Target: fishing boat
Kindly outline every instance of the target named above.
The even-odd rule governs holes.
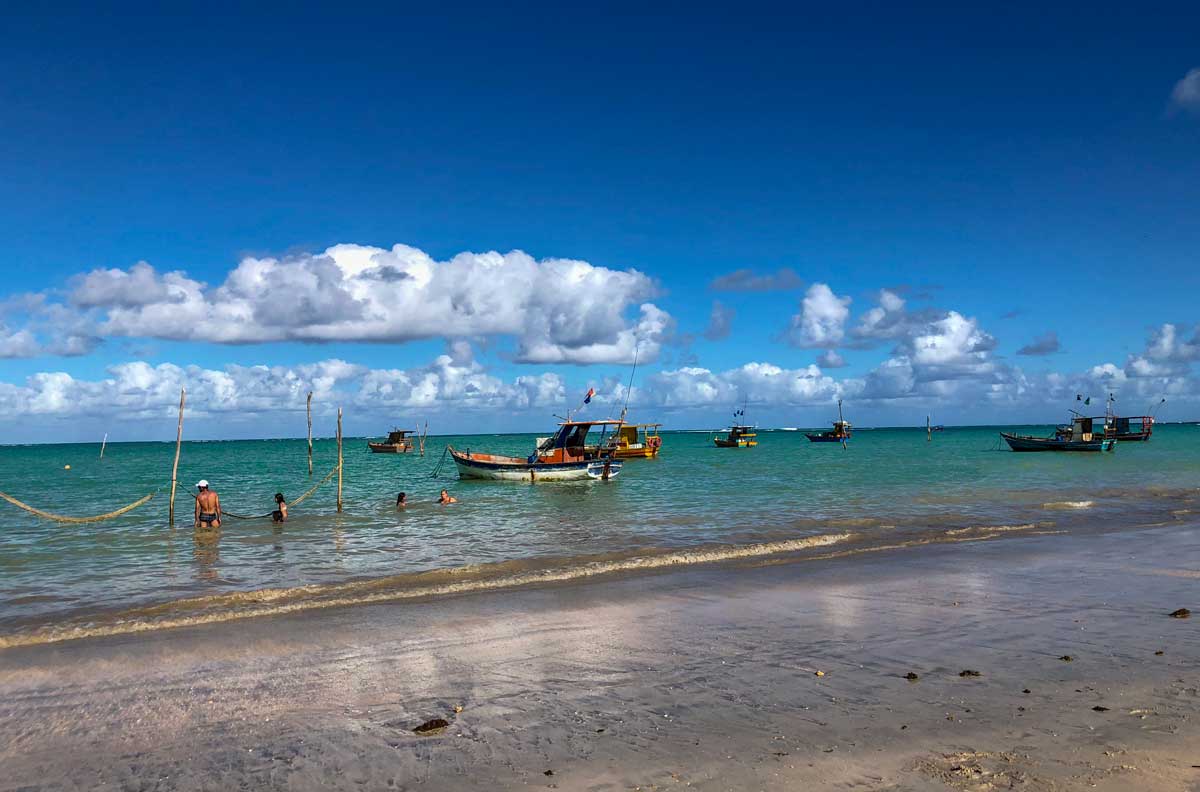
[[[757,430],[755,426],[735,424],[728,429],[724,436],[718,436],[714,438],[715,446],[722,448],[745,448],[757,446]]]
[[[657,431],[661,424],[655,423],[646,424],[623,424],[609,436],[605,449],[618,459],[656,458],[662,446],[662,438]],[[589,450],[599,455],[602,450],[600,446],[590,446]]]
[[[757,426],[744,424],[745,410],[748,399],[744,399],[743,407],[734,411],[733,415],[734,421],[723,435],[714,436],[713,441],[717,448],[751,448],[757,446]]]
[[[1110,437],[1118,442],[1135,441],[1148,441],[1151,436],[1155,420],[1153,416],[1133,416],[1129,417],[1113,416],[1106,430],[1106,437]]]
[[[1058,427],[1053,437],[1040,437],[1000,432],[1001,436],[1013,451],[1027,452],[1038,451],[1096,452],[1112,451],[1117,440],[1105,436],[1103,425],[1099,433],[1094,431],[1094,418],[1077,416],[1068,427]]]
[[[1104,428],[1104,437],[1120,442],[1139,441],[1149,441],[1155,420],[1152,409],[1148,415],[1136,416],[1117,416],[1113,408],[1115,397],[1110,392],[1106,404],[1106,412],[1104,416],[1094,416],[1089,418],[1093,423],[1101,421]],[[1060,426],[1057,433],[1065,433],[1070,430],[1070,426]],[[1080,412],[1070,411],[1078,418],[1084,417]],[[1159,407],[1167,401],[1164,397],[1158,404]],[[1083,404],[1090,403],[1090,396]],[[1077,395],[1077,402],[1082,397]]]
[[[386,440],[382,442],[368,442],[368,447],[372,453],[411,453],[414,448],[413,440],[408,436],[416,434],[416,430],[402,430],[394,429],[388,435]]]
[[[850,422],[844,420],[842,414],[842,400],[838,399],[838,403],[839,419],[833,423],[833,428],[827,431],[818,433],[805,433],[809,441],[814,442],[832,442],[845,443],[851,436],[852,432]]]
[[[586,441],[588,433],[595,427],[620,429],[622,421],[611,419],[589,421],[563,421],[553,436],[536,440],[534,452],[526,458],[456,450],[448,445],[447,449],[457,467],[461,479],[475,479],[536,482],[541,481],[576,481],[592,479],[607,480],[616,477],[621,471],[623,463],[613,457],[606,441],[589,447]]]

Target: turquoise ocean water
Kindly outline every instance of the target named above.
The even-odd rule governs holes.
[[[182,449],[176,526],[167,525],[167,498],[174,443],[113,443],[100,460],[98,444],[0,447],[0,490],[42,509],[74,516],[107,512],[154,491],[152,502],[112,521],[83,525],[47,522],[0,501],[0,637],[86,632],[98,625],[151,625],[183,612],[214,618],[275,603],[292,607],[323,597],[342,604],[407,586],[499,579],[508,583],[550,570],[629,568],[629,559],[664,557],[672,564],[709,560],[713,549],[756,547],[764,554],[797,550],[806,537],[836,537],[839,543],[918,541],[1010,528],[1029,530],[1106,529],[1182,520],[1200,508],[1200,426],[1159,425],[1149,443],[1123,443],[1111,454],[1014,454],[1001,444],[995,427],[950,428],[926,442],[924,429],[859,430],[846,450],[835,444],[810,444],[800,432],[762,432],[756,449],[716,449],[708,432],[667,432],[660,459],[627,461],[622,476],[611,482],[521,484],[461,481],[442,449],[446,443],[471,450],[525,455],[534,444],[534,435],[430,437],[426,456],[370,454],[365,439],[348,439],[345,446],[344,513],[335,513],[335,482],[324,485],[281,528],[266,520],[227,520],[220,533],[192,530],[192,493],[197,479],[209,480],[229,512],[266,513],[277,490],[294,499],[335,466],[336,446],[330,439],[315,442],[315,477],[308,478],[304,440],[185,442]],[[446,508],[433,503],[443,486],[461,501]],[[393,505],[397,491],[407,491],[412,506],[398,514]],[[1051,427],[1017,427],[1018,431],[1047,434]]]

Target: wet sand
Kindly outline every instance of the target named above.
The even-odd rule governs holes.
[[[0,651],[0,789],[499,789],[525,787],[569,789],[1200,790],[1200,528],[1177,525],[1156,530],[1012,537],[789,563],[716,565],[671,572],[434,600],[384,603]],[[434,717],[450,722],[441,734],[416,736],[412,728]],[[1181,606],[1198,612],[1187,620],[1166,616]]]

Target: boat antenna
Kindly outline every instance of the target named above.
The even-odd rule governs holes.
[[[623,422],[626,417],[629,400],[638,361],[639,345],[635,345],[635,352],[633,360],[633,365],[631,370],[630,381],[625,394],[625,400],[620,419]]]

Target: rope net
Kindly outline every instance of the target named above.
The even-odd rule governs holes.
[[[123,507],[104,514],[80,517],[51,513],[29,505],[1,491],[0,498],[15,506],[47,520],[64,523],[79,524],[99,522],[115,518],[131,511],[150,501],[158,493],[151,493]],[[329,481],[337,471],[336,465],[325,477],[289,505],[292,509],[309,497],[321,486]],[[271,516],[271,512],[261,515],[250,516],[240,515],[229,512],[222,512],[227,516],[242,520],[263,518]],[[193,499],[197,495],[192,494]]]
[[[27,504],[0,491],[0,498],[16,506],[42,518],[58,522],[78,524],[83,523],[99,522],[117,517],[139,507],[152,499],[155,493],[151,493],[132,503],[121,508],[105,514],[85,517],[77,517],[55,514],[38,509]]]

